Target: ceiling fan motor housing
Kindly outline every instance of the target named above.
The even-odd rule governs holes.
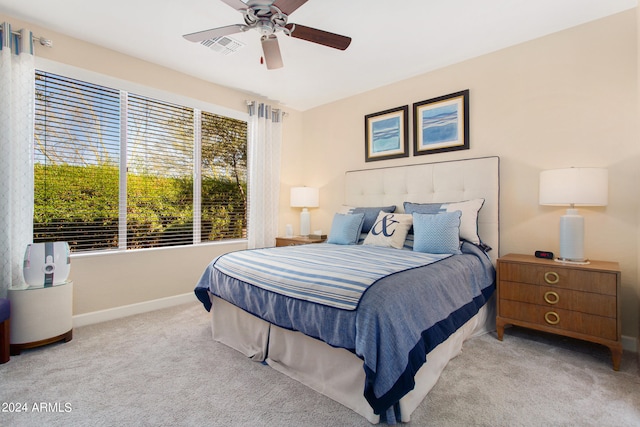
[[[244,19],[246,24],[251,28],[255,28],[261,35],[271,35],[278,31],[288,30],[284,27],[287,23],[288,19],[287,15],[283,14],[277,7],[272,5],[271,2],[263,2],[257,1],[248,3],[248,7],[244,12]]]

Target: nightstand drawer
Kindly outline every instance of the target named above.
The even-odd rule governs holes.
[[[506,281],[527,283],[537,285],[541,285],[578,290],[584,292],[598,293],[615,296],[617,295],[617,275],[613,273],[593,271],[586,271],[573,268],[564,268],[560,266],[533,266],[529,264],[509,263],[501,263],[499,267],[500,279]]]
[[[501,316],[505,318],[526,322],[551,328],[555,328],[610,340],[617,340],[617,322],[616,318],[604,317],[567,310],[546,307],[535,304],[531,304],[507,300],[500,300],[500,306]]]
[[[559,309],[565,309],[593,315],[616,318],[617,312],[617,300],[616,296],[582,292],[548,286],[542,286],[506,281],[501,281],[500,286],[500,298],[502,299],[535,304],[548,308]]]

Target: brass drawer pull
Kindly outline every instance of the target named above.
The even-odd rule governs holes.
[[[544,300],[549,304],[553,305],[558,303],[559,301],[559,296],[556,292],[552,291],[547,291],[544,295]]]
[[[560,321],[560,316],[555,312],[552,311],[545,313],[544,317],[546,322],[549,324],[554,325],[558,324]]]
[[[557,272],[546,272],[544,275],[544,279],[546,283],[551,284],[555,284],[559,282],[560,278]]]

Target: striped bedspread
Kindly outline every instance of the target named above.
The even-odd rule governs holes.
[[[356,309],[362,295],[368,287],[380,279],[399,272],[427,265],[451,256],[447,254],[430,254],[401,250],[388,251],[390,249],[366,245],[338,245],[326,244],[317,244],[242,251],[225,254],[215,261],[214,268],[231,277],[264,289],[294,298],[313,302],[341,309],[350,310]]]

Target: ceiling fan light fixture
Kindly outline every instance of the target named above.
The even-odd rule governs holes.
[[[277,37],[273,34],[269,35],[263,35],[261,38],[261,42],[263,50],[264,56],[264,60],[268,69],[271,70],[281,68],[283,67],[283,63],[277,39]]]
[[[273,34],[277,29],[271,21],[266,19],[261,19],[257,24],[255,28],[257,29],[260,34],[264,36]]]

